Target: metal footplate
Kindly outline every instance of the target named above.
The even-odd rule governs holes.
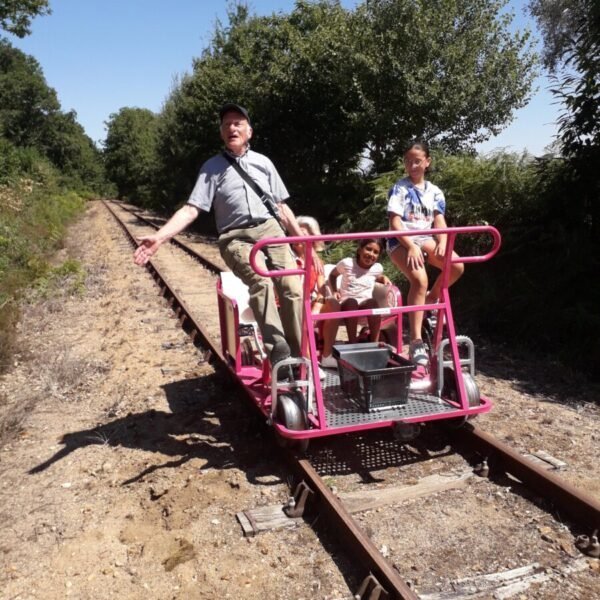
[[[388,420],[398,420],[435,414],[449,414],[457,410],[437,396],[420,392],[409,392],[407,402],[399,406],[384,408],[368,412],[352,399],[341,389],[339,375],[331,370],[327,370],[327,378],[323,382],[323,396],[326,414],[327,426],[333,428],[338,428],[366,423],[378,422]]]

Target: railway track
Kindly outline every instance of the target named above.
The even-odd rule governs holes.
[[[425,506],[432,521],[431,510],[436,508],[436,496],[445,493],[455,497],[444,510],[451,511],[454,521],[472,521],[465,530],[480,528],[485,535],[486,527],[480,515],[468,510],[469,506],[476,506],[487,496],[505,492],[509,486],[516,505],[509,508],[515,514],[534,511],[542,523],[549,512],[557,522],[567,520],[569,535],[580,535],[576,544],[582,554],[573,553],[574,562],[587,555],[593,560],[596,553],[595,535],[600,528],[600,504],[596,500],[473,425],[468,425],[453,432],[434,432],[409,449],[383,434],[315,443],[307,459],[286,452],[286,458],[295,477],[294,501],[287,507],[288,518],[296,518],[318,515],[317,528],[326,523],[354,559],[360,585],[355,598],[380,598],[457,597],[431,594],[418,596],[414,590],[428,583],[427,570],[416,555],[407,560],[410,551],[387,534],[395,528],[389,523],[397,515],[389,507],[403,499],[413,501],[421,495],[428,499],[409,508],[404,519],[406,543],[424,531],[431,533],[431,528],[408,528],[407,522],[419,522],[421,509]],[[217,274],[223,267],[215,247],[205,243],[194,246],[178,241],[163,248],[148,267],[184,328],[201,348],[218,363],[221,359],[215,287]],[[543,568],[544,547],[529,539],[519,540],[519,519],[507,519],[514,531],[514,551],[526,558],[532,570],[517,574],[517,584],[529,578],[531,584],[540,584],[553,577]],[[155,224],[120,203],[105,203],[133,242]],[[480,579],[463,584],[481,594],[508,587],[506,582]],[[402,477],[388,478],[393,485],[383,487],[375,474],[398,467],[403,467]],[[253,534],[261,530],[257,515],[250,510],[245,512],[247,532]],[[460,545],[438,538],[442,554],[450,549],[460,554]],[[475,496],[462,507],[461,503],[467,493]],[[518,571],[519,567],[506,569],[502,572]],[[239,385],[240,395],[248,393]],[[474,466],[480,477],[472,476]],[[455,473],[451,478],[439,474]],[[418,466],[413,472],[406,467]]]

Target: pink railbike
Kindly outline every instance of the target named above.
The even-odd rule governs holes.
[[[252,268],[263,277],[303,276],[302,356],[290,358],[271,366],[262,345],[260,333],[248,304],[248,289],[232,273],[223,273],[217,285],[219,311],[223,354],[229,367],[243,384],[284,445],[305,450],[311,438],[350,433],[391,426],[401,442],[417,437],[424,423],[446,420],[455,426],[491,409],[491,401],[481,395],[475,381],[474,344],[468,337],[456,334],[448,285],[450,267],[453,262],[476,263],[487,261],[499,251],[501,239],[499,231],[488,225],[438,229],[434,232],[447,234],[447,249],[441,273],[441,293],[438,303],[404,307],[400,293],[395,288],[388,291],[389,305],[377,308],[312,314],[308,274],[312,267],[312,247],[315,242],[339,242],[371,238],[382,239],[423,234],[418,231],[388,231],[263,239],[254,245],[250,257]],[[327,319],[362,318],[379,314],[382,318],[381,341],[350,344],[336,343],[332,353],[337,360],[337,369],[324,369],[324,379],[319,377],[318,323]],[[427,367],[413,365],[407,357],[402,322],[404,315],[415,310],[427,311],[424,327],[430,361]],[[305,243],[305,265],[286,271],[262,269],[257,263],[257,255],[266,245]],[[452,257],[456,239],[460,235],[491,237],[491,249],[484,255]],[[295,375],[286,381],[278,381],[278,370],[286,367]]]

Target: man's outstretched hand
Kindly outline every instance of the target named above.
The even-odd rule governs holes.
[[[141,266],[145,265],[157,251],[161,244],[156,235],[146,236],[138,239],[139,245],[134,254],[134,263]]]

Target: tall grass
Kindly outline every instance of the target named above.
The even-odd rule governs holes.
[[[15,343],[15,327],[19,317],[19,300],[24,290],[53,274],[47,258],[61,246],[66,227],[84,208],[85,200],[76,193],[58,191],[49,181],[42,178],[16,177],[14,173],[12,179],[0,185],[0,373],[10,365]]]

